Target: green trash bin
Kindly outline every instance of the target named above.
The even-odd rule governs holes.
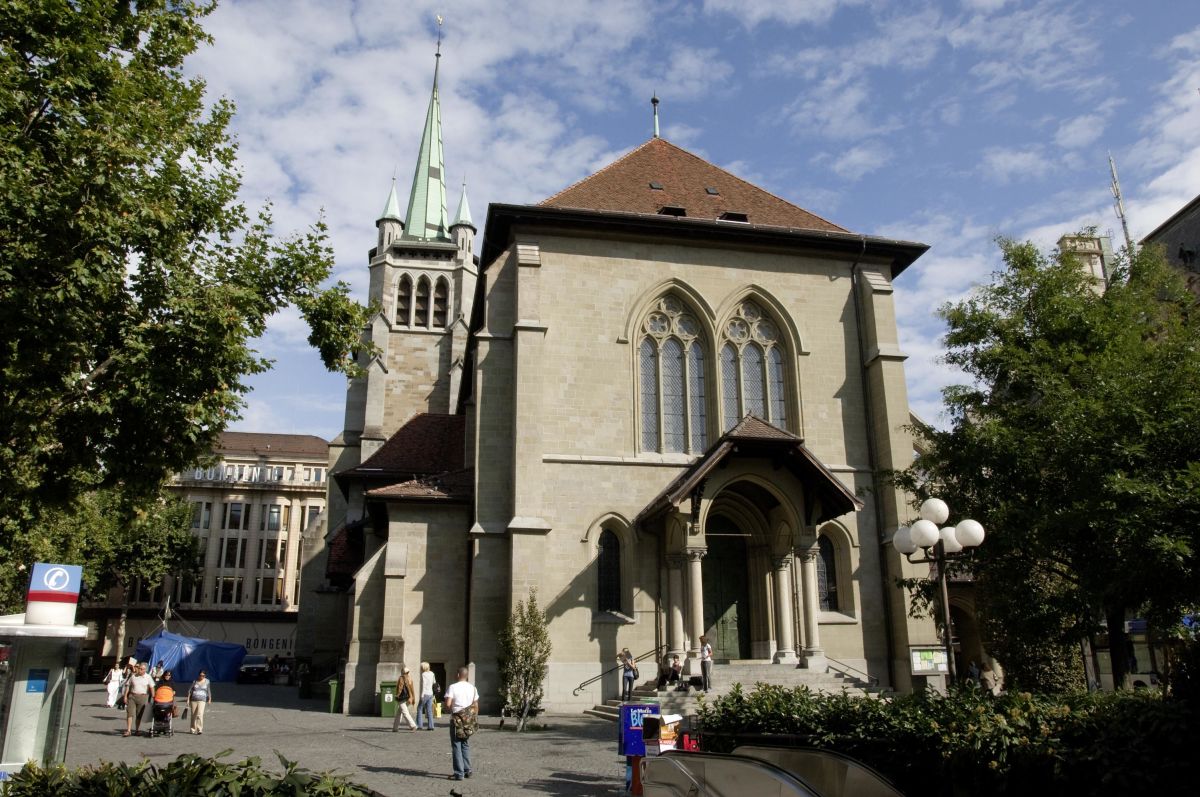
[[[380,717],[394,718],[397,712],[397,704],[396,699],[398,688],[398,682],[394,681],[385,681],[380,683]]]
[[[338,679],[334,678],[329,681],[329,694],[330,700],[329,709],[329,713],[341,713],[340,684]]]

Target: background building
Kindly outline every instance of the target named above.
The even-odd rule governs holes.
[[[169,577],[160,585],[137,584],[133,591],[123,639],[117,639],[121,596],[115,589],[106,603],[81,608],[81,617],[95,624],[99,658],[131,655],[138,641],[159,628],[170,595],[170,631],[245,645],[249,652],[292,657],[300,590],[300,552],[305,534],[318,534],[323,522],[328,443],[316,436],[227,432],[222,434],[214,463],[178,474],[169,487],[192,506],[192,531],[199,539],[205,563],[197,576]]]

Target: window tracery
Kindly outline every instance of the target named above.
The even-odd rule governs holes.
[[[639,361],[641,444],[643,450],[670,453],[700,453],[707,445],[705,355],[700,322],[676,296],[667,295],[655,302],[643,323],[643,334],[638,350]]]
[[[722,429],[727,432],[744,416],[751,413],[784,429],[788,428],[787,377],[779,329],[756,302],[742,301],[724,327],[721,353]]]

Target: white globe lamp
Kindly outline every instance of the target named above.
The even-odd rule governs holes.
[[[937,525],[933,521],[923,518],[911,524],[910,531],[911,538],[914,544],[920,548],[927,548],[936,544],[940,537],[940,533]]]
[[[892,541],[895,549],[906,556],[915,552],[917,548],[911,537],[910,530],[908,526],[901,526],[896,530]]]
[[[959,553],[963,548],[956,538],[956,527],[950,526],[945,526],[940,531],[940,537],[943,547],[944,553]]]
[[[919,513],[920,517],[939,525],[946,522],[949,516],[949,507],[943,500],[936,498],[929,498],[920,506]]]
[[[955,528],[955,536],[959,544],[964,548],[969,548],[979,546],[983,541],[985,537],[985,532],[983,526],[978,522],[972,519],[966,519],[957,524]]]

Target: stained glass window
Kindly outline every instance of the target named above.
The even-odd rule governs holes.
[[[688,374],[689,426],[691,441],[691,450],[695,453],[702,452],[707,448],[704,351],[699,342],[693,341],[688,349]]]
[[[684,367],[683,346],[676,338],[670,338],[663,344],[662,351],[663,418],[664,452],[681,453],[687,451],[687,444],[685,414]]]
[[[785,379],[782,353],[778,347],[772,347],[768,353],[768,372],[770,396],[771,421],[777,426],[784,429],[788,428],[787,420]]]
[[[601,532],[599,539],[598,578],[598,601],[597,609],[601,611],[621,611],[620,593],[621,589],[620,554],[620,543],[615,533],[607,528]]]
[[[641,393],[641,441],[643,450],[658,451],[659,447],[658,398],[658,384],[657,377],[658,365],[657,346],[651,338],[647,337],[641,343],[639,353],[639,370]]]
[[[728,430],[747,414],[753,414],[782,428],[787,428],[787,377],[778,327],[765,314],[761,307],[751,300],[739,305],[732,318],[726,321],[723,329],[727,342],[721,351],[721,398],[723,429]]]
[[[820,610],[825,611],[837,611],[839,607],[837,595],[837,574],[835,550],[832,541],[827,537],[823,535],[818,538],[818,550],[819,554],[816,561],[818,598]]]
[[[763,372],[763,351],[757,344],[749,344],[742,352],[742,377],[744,392],[744,413],[751,413],[760,418],[767,419]]]
[[[732,344],[728,343],[721,350],[721,363],[723,406],[723,427],[725,431],[731,430],[740,418],[739,407],[739,400],[740,394],[738,380],[737,352]]]

